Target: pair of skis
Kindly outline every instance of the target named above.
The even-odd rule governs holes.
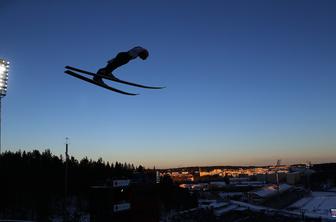
[[[147,86],[135,83],[125,81],[117,78],[113,76],[101,75],[90,72],[76,68],[69,66],[64,67],[69,70],[66,70],[65,73],[72,76],[88,82],[104,88],[121,94],[128,95],[133,95],[131,96],[138,95],[138,94],[131,93],[120,90],[112,87],[102,82],[97,81],[74,72],[74,71],[93,76],[94,77],[99,77],[120,83],[137,87],[149,89],[161,89],[165,87],[159,87]]]

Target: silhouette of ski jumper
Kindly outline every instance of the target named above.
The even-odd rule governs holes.
[[[133,48],[126,52],[122,52],[118,53],[116,57],[112,59],[107,62],[108,63],[105,67],[98,70],[97,73],[99,75],[103,75],[110,76],[116,78],[112,73],[115,69],[121,66],[126,64],[131,60],[135,59],[139,56],[142,60],[146,60],[149,55],[149,54],[148,50],[139,46]],[[102,82],[102,77],[96,76],[92,80]]]
[[[66,70],[65,73],[77,78],[96,85],[115,92],[127,95],[137,95],[137,94],[125,92],[121,90],[112,87],[104,83],[102,79],[105,79],[124,84],[142,88],[151,89],[161,89],[165,87],[148,86],[122,80],[114,76],[112,73],[115,69],[121,66],[127,64],[131,60],[135,59],[139,57],[143,60],[147,59],[149,53],[147,49],[137,46],[126,52],[122,52],[118,53],[116,57],[112,59],[107,62],[108,63],[105,67],[100,69],[95,73],[87,71],[77,68],[69,66],[65,66]],[[87,75],[93,76],[93,79],[89,78],[75,72],[78,72]]]

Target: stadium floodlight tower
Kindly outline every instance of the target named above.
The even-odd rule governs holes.
[[[8,78],[9,66],[9,62],[4,60],[5,59],[0,59],[0,155],[1,153],[1,107],[2,99],[5,95],[6,97],[7,87]]]

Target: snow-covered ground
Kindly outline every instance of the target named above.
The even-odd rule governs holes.
[[[332,218],[331,213],[331,209],[336,209],[336,192],[312,192],[311,196],[303,198],[291,205],[288,209],[299,212],[302,212],[306,214],[311,214],[320,216],[324,218]]]
[[[333,187],[328,190],[328,191],[332,192],[336,192],[336,187]]]

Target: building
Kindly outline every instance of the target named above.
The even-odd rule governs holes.
[[[264,203],[267,200],[283,193],[292,189],[293,187],[287,184],[280,184],[279,186],[273,185],[266,186],[260,189],[248,193],[248,198],[250,202],[258,204]]]
[[[226,187],[227,186],[226,182],[222,181],[211,181],[209,184],[209,189],[213,189]]]
[[[152,222],[159,221],[160,207],[157,191],[157,186],[160,185],[156,183],[156,172],[151,172],[147,173],[138,173],[133,175],[132,179],[118,179],[110,181],[103,186],[94,186],[90,187],[90,222],[97,222],[116,221],[121,222],[144,221]]]
[[[266,182],[266,174],[256,174],[255,177],[256,175],[256,179],[257,181]]]
[[[124,217],[127,217],[124,211],[128,211],[131,207],[130,202],[130,193],[129,186],[130,180],[114,180],[109,182],[109,184],[102,186],[92,186],[90,189],[90,207],[91,221],[97,222],[101,221],[105,221],[111,219],[128,220]]]
[[[293,173],[288,173],[286,176],[286,180],[288,184],[295,185],[301,182],[301,173],[299,172],[291,172]]]
[[[275,184],[283,182],[285,182],[286,178],[286,173],[282,172],[277,173],[267,174],[266,175],[266,182],[269,183]]]

